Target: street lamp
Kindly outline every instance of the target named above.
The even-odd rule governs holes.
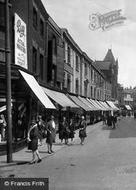
[[[7,0],[5,0],[5,9],[6,15],[5,13],[6,21],[6,27],[5,44],[6,61],[6,105],[7,121],[7,163],[13,162],[12,161],[12,121],[11,104],[11,58],[10,41],[10,33],[9,28],[10,30],[9,13],[9,1]]]

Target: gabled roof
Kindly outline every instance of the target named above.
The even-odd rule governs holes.
[[[95,61],[95,65],[101,70],[109,70],[110,68],[111,62],[107,61]]]
[[[104,59],[104,61],[109,61],[114,64],[116,64],[115,59],[114,57],[111,49],[108,49],[108,51]]]

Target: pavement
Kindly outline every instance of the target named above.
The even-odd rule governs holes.
[[[12,154],[13,161],[11,163],[7,163],[7,155],[4,155],[0,156],[0,168],[5,168],[9,166],[15,166],[16,168],[16,165],[27,163],[31,160],[32,154],[31,156],[31,151],[26,148],[28,147],[25,147],[25,148],[19,151]],[[39,152],[42,153],[42,159],[44,159],[50,156],[53,156],[56,152],[61,150],[63,148],[67,147],[68,145],[64,145],[66,144],[60,142],[60,140],[58,136],[58,133],[56,136],[56,141],[53,146],[53,149],[54,153],[52,154],[48,154],[47,149],[46,140],[47,139],[43,140],[42,146],[39,146]],[[87,133],[91,133],[92,132],[97,128],[101,126],[102,126],[102,122],[98,122],[98,123],[92,125],[88,125],[87,128]],[[78,133],[79,135],[79,130],[76,130],[75,133],[75,137],[73,141],[74,142],[70,142],[69,145],[75,142],[75,141],[79,139]],[[70,139],[69,141],[71,141]]]

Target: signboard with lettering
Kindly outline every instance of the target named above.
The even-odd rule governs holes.
[[[27,59],[27,30],[25,22],[15,13],[15,28],[14,26],[15,34],[15,64],[25,68],[27,69],[28,68]]]

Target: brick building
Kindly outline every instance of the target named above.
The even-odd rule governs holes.
[[[100,69],[104,74],[106,76],[106,80],[110,83],[111,83],[112,90],[111,95],[111,97],[114,101],[117,100],[117,96],[118,84],[118,60],[116,60],[116,62],[111,49],[109,49],[103,61],[95,61],[95,63]]]

